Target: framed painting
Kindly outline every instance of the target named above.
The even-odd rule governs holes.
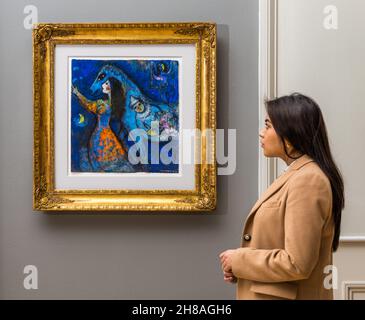
[[[200,23],[55,24],[36,24],[33,30],[34,159],[33,208],[39,211],[105,211],[109,210],[168,211],[210,211],[216,208],[216,174],[215,151],[216,109],[216,24]]]

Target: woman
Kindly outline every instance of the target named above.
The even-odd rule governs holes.
[[[259,134],[265,157],[278,157],[284,160],[288,166],[285,172],[277,178],[256,203],[249,214],[244,225],[240,248],[223,251],[220,256],[225,281],[237,284],[236,299],[334,299],[327,267],[332,265],[332,252],[336,251],[339,243],[341,212],[344,207],[344,191],[343,180],[331,154],[325,125],[320,108],[312,99],[301,94],[296,93],[266,102],[267,116],[265,120],[265,127]]]
[[[128,155],[123,146],[110,126],[110,121],[117,108],[113,107],[111,82],[108,80],[102,85],[103,93],[107,94],[108,98],[106,101],[102,100],[91,101],[81,94],[76,87],[72,87],[72,91],[80,101],[80,103],[83,107],[97,116],[97,124],[90,138],[89,145],[89,159],[94,171],[100,172],[134,172],[132,165],[128,161]]]

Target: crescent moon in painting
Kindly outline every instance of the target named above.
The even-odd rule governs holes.
[[[88,123],[87,119],[84,114],[79,113],[78,115],[75,115],[74,119],[73,117],[73,122],[76,126],[81,128],[85,127]]]
[[[79,115],[79,124],[83,124],[85,120],[85,119],[84,115],[80,114]]]

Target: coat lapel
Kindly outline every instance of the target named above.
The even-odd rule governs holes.
[[[300,168],[306,164],[310,162],[315,161],[312,158],[305,154],[303,156],[297,159],[293,165],[289,167],[287,171],[282,174],[271,184],[254,205],[247,217],[246,222],[248,221],[249,217],[250,217],[255,213],[262,203],[268,199],[272,195],[281,188],[292,175]]]

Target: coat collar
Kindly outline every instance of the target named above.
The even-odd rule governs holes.
[[[308,163],[314,161],[311,157],[306,154],[304,154],[304,155],[297,159],[292,165],[288,167],[287,171],[280,175],[268,188],[254,205],[249,214],[247,217],[246,222],[250,216],[259,208],[261,204],[265,201],[273,194],[282,187],[289,178],[299,169]]]

